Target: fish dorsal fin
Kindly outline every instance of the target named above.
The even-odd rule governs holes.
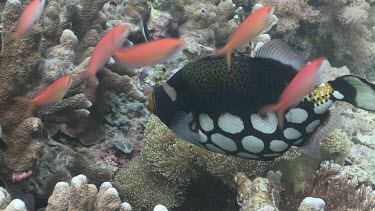
[[[299,71],[300,70],[304,67],[306,63],[305,59],[301,56],[294,53],[292,49],[285,43],[281,40],[279,39],[275,39],[268,42],[263,46],[255,53],[255,57],[260,58],[266,58],[275,60],[280,62],[284,64],[292,66],[295,70]]]

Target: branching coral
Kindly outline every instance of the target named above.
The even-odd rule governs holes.
[[[347,65],[352,70],[357,73],[363,73],[371,68],[371,64],[370,55],[374,54],[375,44],[371,39],[370,31],[366,24],[367,24],[369,4],[364,0],[358,0],[354,1],[348,0],[330,0],[308,1],[295,0],[291,1],[261,0],[260,2],[265,4],[270,3],[276,5],[276,15],[281,18],[275,30],[272,34],[276,37],[281,37],[289,41],[309,57],[314,58],[324,55],[336,66],[340,66]],[[254,4],[259,2],[253,1]]]
[[[320,169],[315,175],[311,182],[306,186],[304,190],[295,194],[291,194],[289,188],[283,190],[283,199],[281,209],[287,209],[298,205],[303,198],[307,196],[318,197],[324,200],[327,210],[372,210],[375,206],[375,196],[371,187],[358,184],[358,180],[349,176],[349,174],[342,172],[342,166],[326,161],[321,164]]]
[[[78,175],[71,180],[71,185],[65,182],[61,182],[57,183],[53,192],[51,196],[48,201],[47,211],[64,210],[125,210],[127,203],[122,204],[116,189],[112,187],[111,183],[107,182],[103,183],[100,187],[99,192],[96,187],[96,186],[92,184],[88,184],[86,176],[82,175]]]

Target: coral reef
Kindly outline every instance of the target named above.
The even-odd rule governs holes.
[[[118,210],[120,202],[119,195],[139,210],[164,210],[168,208],[186,210],[238,210],[233,175],[240,171],[248,175],[253,184],[252,189],[256,196],[264,196],[267,203],[275,209],[310,209],[309,197],[302,203],[305,196],[318,197],[325,201],[325,209],[374,209],[374,198],[371,188],[363,185],[375,185],[373,130],[375,116],[347,105],[339,104],[333,106],[343,115],[343,127],[327,136],[322,142],[322,160],[314,160],[303,155],[299,149],[294,147],[274,162],[259,162],[216,154],[179,140],[154,116],[150,117],[145,107],[145,97],[151,88],[162,83],[168,77],[190,61],[207,55],[217,47],[224,45],[230,34],[253,9],[255,3],[274,3],[279,21],[276,27],[268,31],[273,37],[283,37],[297,50],[312,58],[325,53],[334,65],[347,64],[355,74],[367,69],[373,45],[369,28],[373,27],[373,16],[365,27],[366,18],[374,8],[363,0],[353,1],[342,0],[328,1],[283,1],[263,0],[259,1],[215,0],[160,0],[156,1],[118,0],[72,0],[68,1],[52,0],[47,3],[41,19],[19,44],[11,38],[22,10],[29,1],[9,0],[0,0],[0,70],[0,122],[1,126],[0,157],[0,184],[8,190],[0,189],[0,209],[11,210],[11,206],[30,210],[47,207],[47,210],[70,210],[77,209]],[[143,42],[143,33],[150,39],[179,36],[187,42],[188,48],[173,60],[164,64],[132,70],[124,67],[110,60],[98,74],[98,87],[95,96],[86,89],[86,82],[75,79],[65,98],[50,105],[40,107],[27,119],[23,115],[27,105],[11,101],[16,96],[30,97],[63,75],[80,73],[86,70],[90,55],[96,44],[105,33],[122,21],[130,21],[135,24],[126,45]],[[347,67],[333,68],[328,63],[322,82],[350,72]],[[266,42],[270,36],[264,34],[251,43],[251,50],[255,49],[258,42]],[[320,162],[325,159],[332,160],[344,166],[325,162],[316,174]],[[269,169],[280,170],[283,174],[268,172],[267,179],[261,178]],[[106,182],[114,178],[113,183],[119,194]],[[131,210],[130,204],[123,204],[123,210]],[[246,194],[247,186],[241,191]]]
[[[300,192],[293,194],[291,193],[289,188],[284,185],[284,189],[282,195],[282,199],[280,209],[289,209],[292,207],[297,207],[301,200],[308,196],[321,198],[326,203],[325,209],[330,210],[372,210],[375,206],[375,196],[372,187],[358,184],[358,180],[343,172],[341,166],[332,162],[325,161],[321,164],[320,168],[306,187]]]
[[[46,211],[71,210],[119,210],[123,211],[128,209],[128,203],[122,203],[115,188],[113,188],[111,182],[104,182],[100,187],[98,192],[96,186],[92,184],[88,184],[86,176],[82,175],[79,175],[71,179],[71,185],[65,182],[61,182],[57,183],[54,190],[52,194],[48,200],[48,206],[46,207]]]
[[[246,175],[242,172],[237,172],[234,177],[237,189],[237,201],[241,207],[240,211],[263,210],[267,210],[274,211],[278,210],[273,203],[272,187],[267,179],[259,177],[256,178],[252,181],[249,180]]]
[[[249,175],[259,175],[264,173],[267,163],[254,161],[213,153],[183,141],[178,141],[173,133],[165,126],[160,121],[157,117],[152,116],[145,131],[145,138],[141,153],[134,159],[128,169],[124,169],[120,170],[115,179],[115,184],[121,195],[131,202],[134,207],[138,208],[149,209],[159,203],[163,204],[169,208],[177,207],[182,204],[189,186],[198,180],[204,180],[203,177],[207,176],[207,173],[217,178],[227,185],[232,185],[232,175],[239,170],[245,172]],[[146,196],[147,202],[143,200]]]
[[[334,66],[341,66],[346,65],[357,74],[365,74],[372,69],[370,56],[374,54],[375,42],[371,39],[370,28],[375,25],[368,26],[367,22],[369,15],[368,11],[370,7],[366,0],[351,1],[347,0],[334,0],[304,1],[296,0],[290,1],[263,0],[259,1],[249,1],[253,4],[258,3],[266,4],[271,3],[277,6],[275,13],[280,19],[275,31],[271,31],[271,36],[283,38],[305,54],[309,58],[315,58],[322,55],[327,56]]]
[[[102,28],[100,24],[106,20],[100,15],[100,10],[106,1],[100,0],[95,2],[81,0],[78,5],[76,1],[50,1],[46,7],[42,19],[42,24],[36,23],[31,33],[25,36],[21,42],[13,42],[11,35],[15,29],[17,21],[24,5],[17,1],[7,1],[3,12],[2,21],[4,32],[2,38],[2,44],[0,60],[0,66],[3,71],[0,81],[0,86],[3,87],[0,93],[1,99],[0,105],[1,109],[0,120],[3,131],[2,138],[6,145],[6,149],[0,155],[5,158],[2,163],[1,174],[13,181],[19,181],[30,177],[35,170],[37,161],[43,150],[43,139],[47,137],[43,130],[47,129],[47,135],[54,136],[60,132],[79,139],[84,145],[91,145],[105,139],[105,129],[103,123],[104,113],[100,111],[104,104],[100,94],[92,97],[85,89],[85,82],[75,80],[71,89],[63,100],[39,109],[39,118],[33,118],[25,119],[23,115],[27,105],[13,102],[13,97],[20,95],[32,96],[37,92],[63,75],[80,73],[85,70],[88,61],[87,57],[100,38],[105,32],[106,28]],[[100,75],[99,79],[102,90],[112,90],[118,93],[125,93],[135,99],[144,101],[144,97],[133,84],[128,75],[119,75],[106,69]],[[134,72],[124,71],[124,68],[116,67],[115,72],[134,75]]]
[[[302,201],[300,206],[298,207],[298,211],[324,211],[325,206],[325,202],[321,199],[319,198],[307,197]]]

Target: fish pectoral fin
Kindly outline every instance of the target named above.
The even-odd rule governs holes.
[[[335,129],[339,127],[341,124],[341,118],[340,114],[336,111],[330,110],[328,116],[320,127],[319,126],[311,137],[307,145],[301,147],[302,153],[303,153],[311,157],[313,157],[319,159],[320,157],[320,143],[324,138],[327,135]]]
[[[332,81],[328,82],[332,87],[334,91],[333,94],[334,100],[337,100],[347,102],[357,107],[367,110],[371,111],[375,111],[375,84],[372,83],[360,77],[352,75],[344,75],[346,76],[339,77]]]
[[[199,134],[191,130],[189,126],[193,119],[191,114],[187,114],[186,112],[181,111],[177,113],[172,121],[170,128],[175,134],[184,140],[194,143],[198,142],[200,137]]]
[[[284,64],[292,66],[294,69],[299,71],[304,67],[306,63],[305,59],[301,56],[296,54],[288,45],[281,40],[279,39],[273,39],[275,40],[271,40],[264,45],[255,53],[255,57],[261,58],[265,58],[275,60],[280,62]]]

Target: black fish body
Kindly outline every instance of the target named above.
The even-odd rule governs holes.
[[[283,130],[278,129],[278,121],[276,116],[273,112],[263,116],[258,114],[259,109],[265,105],[276,103],[284,89],[298,72],[292,66],[270,58],[252,58],[245,56],[232,56],[232,63],[231,72],[226,72],[226,63],[224,58],[204,58],[190,63],[177,72],[164,84],[156,88],[149,98],[151,109],[159,118],[179,136],[183,139],[215,152],[252,159],[265,160],[271,160],[281,155],[293,145],[300,146],[316,143],[338,123],[338,116],[328,110],[335,100],[344,100],[358,106],[355,97],[357,89],[355,83],[359,86],[367,86],[374,93],[374,85],[363,79],[353,76],[340,77],[330,83],[323,84],[315,88],[311,94],[306,97],[296,106],[285,111]],[[356,81],[351,84],[345,81],[347,79]],[[359,106],[369,110],[374,110],[365,106]]]

